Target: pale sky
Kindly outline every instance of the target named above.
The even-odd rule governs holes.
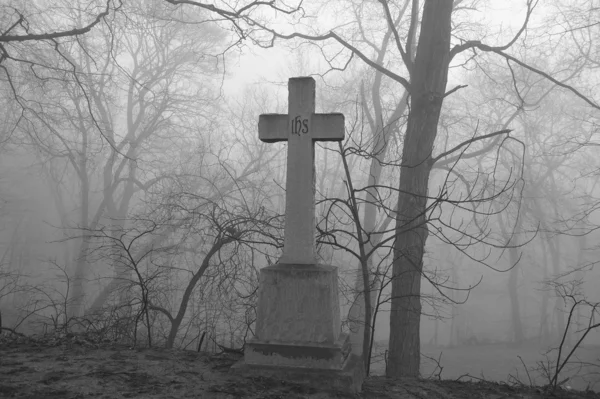
[[[293,55],[279,40],[274,48],[265,49],[250,44],[241,50],[242,54],[231,52],[227,62],[227,76],[224,82],[224,89],[227,96],[235,96],[239,91],[252,84],[269,85],[269,82],[286,82],[289,77],[295,76],[291,70],[290,65]],[[479,11],[470,11],[469,16],[476,22],[489,27],[496,33],[500,28],[506,34],[516,31],[521,25],[523,21],[526,4],[525,0],[513,0],[511,1],[488,1],[483,3]],[[315,64],[313,73],[321,72],[318,66],[323,61],[319,59]],[[484,41],[494,45],[502,41],[494,42],[494,36]],[[322,57],[319,53],[314,57]]]

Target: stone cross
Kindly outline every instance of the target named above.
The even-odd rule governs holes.
[[[344,139],[344,115],[339,113],[325,114],[315,114],[315,80],[310,77],[289,78],[288,87],[288,114],[264,114],[259,116],[259,137],[261,141],[269,143],[288,140],[285,222],[283,255],[277,263],[284,264],[316,264],[315,187],[315,162],[314,141],[340,141]]]

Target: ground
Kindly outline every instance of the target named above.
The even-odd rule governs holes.
[[[549,346],[536,342],[528,341],[520,346],[503,343],[470,345],[455,347],[448,347],[425,345],[421,347],[422,358],[421,371],[425,378],[458,379],[480,378],[492,381],[506,381],[517,384],[519,381],[526,384],[543,385],[549,383],[545,370],[555,373],[557,350],[548,351]],[[569,364],[561,369],[559,381],[564,382],[565,387],[580,390],[592,389],[600,392],[600,345],[586,345],[577,347],[570,358]],[[372,374],[384,374],[385,368],[382,355],[387,347],[387,343],[381,343],[377,349],[377,361],[372,366]],[[561,356],[561,360],[571,351],[572,347],[565,343]]]
[[[229,367],[239,359],[239,355],[226,354],[212,355],[187,350],[135,349],[125,346],[108,343],[97,344],[77,336],[47,337],[36,339],[21,337],[17,338],[0,337],[0,398],[60,399],[91,398],[162,398],[166,399],[183,398],[305,398],[320,399],[353,397],[333,392],[319,391],[293,384],[264,378],[244,378],[228,373]],[[463,382],[452,380],[390,380],[383,377],[370,377],[364,384],[362,394],[353,396],[359,398],[426,398],[430,399],[473,398],[493,399],[504,398],[600,398],[599,393],[559,389],[553,393],[523,385],[509,385],[485,381],[473,382]]]

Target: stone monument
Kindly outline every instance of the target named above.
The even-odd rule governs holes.
[[[334,389],[352,393],[360,391],[364,375],[363,363],[359,356],[352,353],[348,334],[341,334],[337,267],[318,264],[316,254],[314,141],[341,141],[344,137],[344,116],[338,113],[315,114],[315,80],[310,77],[290,78],[288,85],[289,98],[287,115],[271,114],[259,115],[259,139],[266,142],[288,141],[285,223],[283,254],[276,264],[261,269],[258,297],[257,318],[254,338],[246,342],[243,361],[233,367],[231,371],[251,375],[271,376],[283,380],[302,383],[323,389]]]

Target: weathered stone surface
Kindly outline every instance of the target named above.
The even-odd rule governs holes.
[[[285,228],[283,254],[278,263],[316,264],[315,215],[315,184],[314,141],[340,141],[344,139],[344,115],[339,113],[327,114],[315,114],[315,80],[310,77],[289,78],[289,86],[288,115],[264,114],[259,116],[259,138],[265,142],[288,141],[286,189]]]
[[[266,365],[274,365],[294,367],[308,367],[318,369],[343,369],[350,353],[351,349],[349,338],[347,334],[341,334],[336,342],[332,344],[296,344],[272,342],[262,342],[255,339],[247,341],[245,348],[245,360],[247,364]]]
[[[303,367],[286,367],[271,365],[253,365],[248,364],[244,361],[240,361],[231,368],[229,372],[248,377],[268,377],[283,381],[302,384],[319,390],[330,391],[337,391],[351,394],[360,393],[365,376],[363,362],[360,356],[351,354],[345,364],[343,369],[339,370],[315,369]]]
[[[257,340],[266,343],[271,341],[300,344],[327,344],[332,345],[337,342],[340,332],[340,323],[337,268],[333,266],[317,265],[275,264],[261,269],[260,278],[255,336]]]
[[[351,355],[351,346],[348,336],[340,334],[340,316],[337,267],[316,264],[315,184],[314,141],[339,141],[344,139],[344,116],[340,114],[315,114],[315,80],[309,77],[291,78],[288,85],[289,93],[288,115],[265,114],[259,117],[259,138],[265,142],[288,141],[285,224],[284,245],[282,256],[275,265],[261,269],[259,287],[255,337],[247,342],[244,353],[245,359],[235,370],[259,376],[273,375],[280,379],[293,381],[327,389],[334,389],[350,392],[359,392],[364,376],[361,358]]]

